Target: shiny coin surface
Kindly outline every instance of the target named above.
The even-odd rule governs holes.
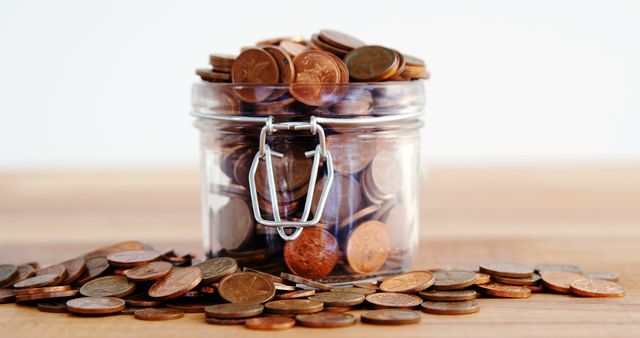
[[[8,289],[0,289],[0,304],[5,303],[13,302],[15,299],[15,294],[14,290]]]
[[[50,292],[38,293],[20,296],[16,295],[15,300],[17,303],[24,302],[29,302],[37,300],[51,299],[58,298],[68,298],[76,296],[78,294],[78,290],[66,290],[68,291]]]
[[[623,297],[625,294],[625,289],[619,284],[611,281],[592,279],[579,279],[571,283],[570,289],[574,294],[586,297]]]
[[[85,261],[86,268],[83,274],[77,279],[72,283],[75,285],[83,285],[89,281],[104,275],[110,267],[109,263],[105,257],[93,257],[95,258],[90,258]]]
[[[159,259],[161,254],[159,252],[152,250],[129,250],[110,254],[106,257],[110,265],[120,268],[127,268],[134,267],[140,265]]]
[[[153,298],[161,300],[166,300],[180,297],[197,286],[202,281],[202,273],[200,269],[192,266],[192,267],[173,268],[169,274],[154,283],[149,290],[148,295]]]
[[[543,264],[539,264],[534,267],[535,273],[540,274],[540,276],[543,272],[550,271],[559,271],[570,272],[581,273],[581,269],[578,265],[570,264],[548,263]]]
[[[277,63],[271,54],[260,48],[247,48],[234,60],[231,71],[231,78],[234,83],[263,84],[274,84],[279,82],[279,71]],[[272,91],[268,90],[262,91],[258,91],[253,88],[239,89],[235,92],[238,97],[247,102],[259,102],[264,100],[270,96]]]
[[[363,323],[383,325],[402,325],[419,323],[421,319],[420,314],[416,311],[393,309],[381,309],[377,310],[367,311],[361,314],[361,320]]]
[[[428,290],[420,291],[419,294],[424,300],[433,301],[443,301],[448,302],[470,300],[477,298],[478,295],[476,291],[467,289],[462,290],[454,290],[446,291],[432,290]]]
[[[66,302],[62,301],[58,301],[52,302],[51,301],[47,302],[37,303],[37,309],[42,312],[55,313],[64,313],[68,312],[66,306]]]
[[[421,310],[426,313],[442,315],[458,315],[474,313],[478,312],[480,309],[480,303],[473,301],[467,301],[445,302],[438,302],[426,301],[421,304]]]
[[[233,303],[254,303],[258,304],[266,302],[272,299],[275,295],[275,286],[269,279],[258,274],[250,272],[238,272],[225,277],[220,282],[218,290],[221,297],[228,302]]]
[[[499,283],[511,285],[521,285],[525,286],[531,285],[535,285],[540,283],[541,279],[540,275],[534,273],[531,277],[523,278],[516,278],[496,276],[492,276],[491,279]]]
[[[130,280],[135,282],[139,282],[155,280],[159,279],[165,276],[170,273],[173,267],[171,263],[163,261],[156,261],[141,265],[140,265],[126,271],[125,276]]]
[[[483,294],[490,295],[495,297],[512,298],[527,298],[531,296],[531,290],[524,286],[508,285],[491,282],[490,283],[482,284],[477,285],[477,287]]]
[[[312,227],[304,229],[298,238],[292,241],[287,241],[284,246],[284,252],[285,262],[289,268],[294,274],[311,278],[321,277],[330,273],[336,265],[339,255],[339,250],[337,240],[332,234],[325,230],[317,227]]]
[[[583,279],[586,277],[580,273],[571,272],[563,271],[543,271],[541,276],[542,280],[544,286],[552,290],[563,293],[571,293],[570,287],[571,283],[577,280]]]
[[[88,314],[92,315],[116,313],[122,311],[125,307],[125,303],[122,299],[110,297],[84,297],[80,298],[77,298],[67,301],[66,306],[68,311],[79,314]]]
[[[83,296],[90,297],[124,297],[134,292],[136,285],[124,276],[105,276],[93,280],[85,284],[80,288],[80,292]]]
[[[244,318],[256,316],[262,314],[264,310],[264,306],[260,304],[244,303],[227,303],[225,304],[219,304],[206,307],[204,311],[207,317],[222,318]]]
[[[245,322],[245,327],[250,329],[263,330],[281,330],[290,328],[294,326],[296,322],[295,319],[286,317],[276,316],[269,317],[260,317],[247,319]]]
[[[57,283],[57,282],[61,280],[60,276],[57,274],[48,274],[44,275],[40,275],[28,278],[17,283],[13,285],[14,288],[19,289],[38,287],[53,285]]]
[[[381,291],[390,292],[412,293],[424,290],[431,286],[435,281],[433,273],[426,271],[413,271],[389,277],[383,280],[379,286]]]
[[[375,272],[381,269],[389,257],[390,243],[389,233],[385,225],[379,221],[371,220],[361,224],[352,232],[347,241],[346,248],[346,257],[350,268],[358,273],[366,274]]]
[[[196,265],[195,266],[201,269],[203,274],[203,283],[211,283],[219,281],[220,279],[237,271],[238,267],[236,260],[232,258],[228,257],[217,257],[205,261]]]
[[[531,277],[534,273],[533,269],[528,266],[519,264],[503,263],[488,263],[480,265],[480,272],[487,273],[485,274],[500,276],[504,277],[523,278]]]
[[[617,282],[619,279],[619,275],[615,273],[601,272],[585,272],[584,274],[586,278],[590,279],[607,280],[605,281]]]
[[[316,292],[315,289],[309,289],[305,290],[299,290],[285,293],[276,295],[275,299],[287,299],[306,298],[315,295]]]
[[[331,84],[337,84],[341,82],[341,74],[340,69],[334,58],[326,52],[317,50],[307,50],[295,56],[293,60],[296,73],[294,83],[289,90],[292,96],[302,103],[312,106],[320,106],[334,99],[333,95],[337,92],[338,86]]]
[[[38,293],[55,292],[66,291],[71,290],[71,286],[65,285],[63,286],[58,286],[42,287],[34,288],[20,289],[15,291],[15,294],[20,296],[34,294]]]
[[[306,278],[294,275],[288,273],[282,272],[281,275],[282,278],[291,282],[308,286],[319,290],[328,291],[332,289],[333,288],[329,285],[325,284]]]
[[[323,302],[306,299],[287,299],[285,300],[278,300],[269,302],[265,304],[265,308],[268,312],[276,314],[298,314],[313,313],[322,311],[323,307]]]
[[[354,325],[358,319],[354,315],[346,313],[330,312],[318,312],[320,313],[308,314],[304,314],[298,315],[294,318],[303,326],[308,327],[324,328],[337,327],[342,327]]]
[[[148,308],[146,309],[142,309],[135,311],[134,316],[136,319],[143,320],[154,321],[171,320],[178,319],[184,317],[184,311],[178,309],[168,308]]]
[[[435,280],[432,286],[433,289],[438,290],[452,290],[463,289],[474,284],[477,278],[476,274],[472,271],[458,270],[452,270],[448,271],[437,271],[433,273]]]
[[[365,298],[364,294],[350,292],[340,291],[331,291],[329,292],[323,292],[307,298],[311,300],[323,302],[325,306],[353,306],[361,304],[364,302]]]
[[[476,276],[476,280],[475,280],[474,284],[485,284],[490,282],[491,280],[491,275],[485,273],[475,272]]]
[[[292,57],[294,57],[300,54],[309,49],[308,47],[298,42],[285,40],[285,41],[280,42],[279,47],[283,49],[286,52]]]
[[[391,292],[382,292],[368,295],[365,298],[368,303],[375,307],[390,308],[414,308],[420,305],[423,301],[419,296],[401,293]]]
[[[355,81],[362,81],[366,82],[373,81],[383,81],[395,75],[399,67],[399,60],[398,56],[393,50],[380,46],[363,46],[350,51],[344,58],[345,65],[347,66],[351,79]]]
[[[214,325],[242,325],[246,322],[246,318],[232,319],[226,319],[210,317],[206,317],[205,320],[206,323]]]
[[[84,257],[73,258],[62,263],[66,269],[66,278],[60,284],[66,285],[70,284],[82,276],[86,269],[86,266]]]

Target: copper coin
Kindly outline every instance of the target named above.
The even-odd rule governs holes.
[[[202,78],[201,79],[205,81],[216,82],[225,82],[230,80],[231,79],[231,75],[229,73],[214,71],[207,69],[200,68],[195,70],[195,74]]]
[[[275,316],[271,317],[260,317],[247,319],[244,326],[250,329],[263,330],[279,330],[291,328],[295,325],[296,321],[292,318],[283,317],[279,316]]]
[[[559,271],[570,272],[581,273],[581,269],[579,266],[572,264],[547,263],[546,263],[544,264],[539,264],[534,267],[535,273],[541,274],[547,271]]]
[[[244,324],[246,320],[245,318],[237,319],[222,319],[210,317],[206,317],[205,319],[206,323],[216,325],[240,325]]]
[[[344,99],[331,106],[331,111],[337,114],[344,115],[367,115],[371,111],[372,107],[372,102],[368,101],[348,100]]]
[[[425,64],[424,60],[414,56],[406,54],[403,54],[404,57],[406,61],[406,64],[410,66],[425,66]]]
[[[230,69],[234,61],[237,56],[236,55],[226,54],[210,54],[209,57],[209,63],[213,66],[226,66]]]
[[[260,304],[244,303],[227,303],[225,304],[219,304],[206,307],[204,311],[207,317],[222,318],[222,319],[235,318],[244,318],[256,316],[262,314],[264,310],[264,306]]]
[[[476,280],[476,275],[473,271],[457,270],[452,270],[448,271],[438,271],[433,273],[435,280],[434,284],[432,285],[433,289],[438,290],[454,290],[463,289],[469,286],[473,285]]]
[[[505,277],[523,278],[531,277],[534,273],[533,269],[527,266],[518,264],[504,263],[489,263],[480,265],[480,272],[486,273],[493,276],[493,275]]]
[[[232,258],[228,257],[219,257],[210,259],[196,265],[195,266],[201,269],[203,274],[203,283],[210,283],[218,281],[224,277],[233,273],[237,271],[238,267],[236,260]]]
[[[386,278],[379,286],[381,291],[390,292],[412,293],[424,290],[434,284],[435,280],[433,273],[426,271],[413,271]]]
[[[62,301],[57,301],[59,302],[49,302],[37,303],[37,309],[42,312],[55,313],[64,313],[68,312],[66,306],[66,302]]]
[[[99,277],[103,275],[107,272],[110,267],[109,263],[105,257],[93,257],[95,258],[90,258],[85,261],[86,268],[83,274],[79,278],[74,281],[73,285],[83,285],[89,281]]]
[[[6,280],[4,284],[0,284],[0,288],[9,287],[10,287],[14,284],[25,279],[32,277],[35,275],[35,270],[31,265],[25,264],[23,264],[18,266],[17,267],[18,274],[11,279],[12,280],[7,281]]]
[[[293,41],[286,40],[279,43],[279,47],[287,53],[292,57],[295,57],[300,54],[308,50],[308,47],[300,43]]]
[[[221,297],[228,302],[233,303],[254,303],[258,304],[266,302],[272,299],[275,295],[275,287],[270,280],[258,274],[249,272],[238,272],[225,277],[221,281],[218,290]]]
[[[399,66],[399,61],[398,56],[393,50],[379,46],[363,46],[350,51],[344,58],[344,60],[349,72],[351,78],[356,81],[383,81],[389,78],[395,74]]]
[[[393,309],[381,309],[377,310],[367,311],[361,314],[361,320],[363,323],[383,325],[402,325],[419,323],[421,319],[420,314],[416,311]]]
[[[580,273],[573,272],[559,271],[544,271],[541,276],[544,286],[552,290],[563,293],[570,293],[571,291],[570,287],[571,283],[577,280],[583,279],[586,277]]]
[[[129,251],[124,251],[111,254],[107,256],[107,260],[109,261],[110,265],[121,268],[129,268],[141,265],[153,261],[160,259],[160,253],[156,251],[152,250],[131,250]]]
[[[371,187],[370,191],[374,193],[376,198],[385,200],[393,197],[400,189],[402,181],[402,175],[398,174],[402,172],[400,163],[395,152],[387,151],[382,151],[377,153],[372,161],[366,174],[366,182]]]
[[[341,327],[351,326],[356,323],[357,319],[354,315],[346,313],[328,312],[318,312],[320,313],[308,314],[304,314],[298,315],[294,318],[303,326],[308,327],[324,328]]]
[[[462,290],[454,290],[446,291],[432,290],[428,290],[420,291],[419,294],[424,300],[435,301],[440,301],[451,302],[458,301],[471,300],[477,298],[477,292],[473,290],[466,289]]]
[[[89,253],[85,254],[85,259],[88,260],[95,257],[104,257],[106,258],[109,254],[122,251],[137,250],[144,248],[144,244],[138,241],[126,241],[103,247]]]
[[[15,265],[7,264],[2,264],[4,265],[0,265],[0,285],[13,280],[17,275],[18,277],[18,269]]]
[[[319,34],[319,38],[325,42],[335,46],[342,49],[349,51],[366,45],[364,42],[354,37],[344,33],[335,30],[327,29],[322,29]]]
[[[590,279],[607,280],[605,281],[617,282],[619,279],[619,275],[615,273],[601,272],[585,272],[584,274],[586,278]]]
[[[293,60],[296,73],[294,83],[289,90],[292,96],[302,103],[312,106],[320,106],[333,100],[333,96],[338,88],[335,84],[341,83],[341,74],[339,66],[333,58],[326,52],[314,50],[308,50],[296,56]]]
[[[475,313],[480,310],[480,303],[473,301],[467,301],[445,302],[436,302],[426,301],[421,304],[421,308],[423,312],[432,314],[445,315],[459,315]]]
[[[294,283],[301,284],[317,289],[325,291],[329,291],[332,287],[329,285],[325,284],[306,278],[282,272],[281,275],[282,278],[289,281]]]
[[[155,282],[149,290],[148,295],[153,298],[161,300],[166,300],[180,297],[197,286],[202,281],[202,271],[196,267],[183,267],[179,268],[173,268],[169,274]]]
[[[171,263],[163,261],[156,261],[141,265],[126,271],[125,276],[130,280],[137,282],[156,280],[165,276],[170,273],[173,267]]]
[[[302,298],[306,298],[315,295],[315,289],[310,289],[306,290],[299,290],[285,293],[276,295],[275,299],[289,299]]]
[[[542,292],[544,289],[544,287],[542,283],[538,283],[540,284],[532,285],[527,285],[526,287],[530,289],[533,292]]]
[[[334,175],[333,181],[329,189],[324,209],[319,222],[326,224],[339,224],[345,219],[351,216],[352,210],[359,210],[362,203],[361,186],[357,179],[349,175],[338,175]],[[312,211],[315,215],[318,212],[317,207],[324,189],[326,189],[326,176],[317,181],[312,201],[313,203]]]
[[[331,291],[329,292],[323,292],[307,298],[311,300],[323,302],[325,306],[353,306],[358,305],[363,303],[365,299],[365,295],[358,293],[343,291]]]
[[[47,274],[45,275],[40,275],[28,278],[17,283],[13,285],[14,288],[19,289],[39,287],[45,286],[54,285],[61,280],[60,276],[57,274]]]
[[[235,249],[245,242],[247,238],[251,235],[254,225],[253,215],[249,206],[246,201],[240,198],[232,198],[225,205],[221,207],[215,215],[215,221],[217,225],[215,229],[219,243],[223,247],[229,249]]]
[[[35,294],[39,293],[43,293],[58,292],[71,290],[71,287],[67,285],[62,285],[64,286],[52,286],[46,287],[30,288],[17,290],[16,289],[15,294],[20,296],[27,295]]]
[[[41,275],[55,274],[59,276],[58,280],[54,283],[55,285],[63,281],[67,276],[66,266],[63,264],[56,264],[40,269],[36,270],[36,276]]]
[[[161,301],[156,300],[149,297],[146,292],[142,292],[144,293],[139,293],[133,294],[124,298],[126,305],[130,307],[140,307],[144,308],[149,307],[154,307],[160,305]]]
[[[279,73],[278,64],[271,54],[260,48],[248,48],[241,52],[233,63],[231,74],[232,82],[242,84],[276,84],[279,80]],[[244,89],[237,89],[235,92],[238,97],[247,102],[259,102],[264,100],[272,94],[272,90],[264,90],[260,88],[246,88]]]
[[[474,284],[485,284],[490,282],[491,280],[491,275],[483,273],[477,272],[475,272],[476,276],[476,280],[475,280]]]
[[[346,228],[350,225],[357,225],[380,209],[380,206],[376,205],[370,205],[366,207],[357,211],[349,217],[347,218],[338,225],[342,229]]]
[[[65,266],[67,275],[65,279],[60,284],[66,285],[70,284],[82,276],[86,269],[86,266],[84,257],[80,257],[71,259],[61,263]]]
[[[325,41],[321,40],[317,34],[313,34],[311,38],[311,42],[316,48],[330,53],[339,57],[344,57],[349,51],[345,49],[342,49],[327,43]]]
[[[277,291],[292,291],[296,290],[296,286],[295,285],[291,285],[280,283],[274,283],[274,286]]]
[[[273,46],[266,46],[262,48],[270,54],[275,60],[278,66],[279,72],[279,83],[283,83],[288,84],[294,81],[295,75],[295,71],[293,61],[287,52],[279,47]]]
[[[19,296],[16,294],[15,301],[19,303],[22,302],[29,302],[37,300],[51,299],[58,298],[68,298],[76,296],[78,294],[78,290],[66,290],[68,291],[51,292],[39,293]]]
[[[535,285],[540,283],[541,279],[540,275],[534,273],[531,277],[523,278],[516,278],[496,276],[492,276],[491,279],[499,283],[511,285],[520,285],[524,286],[531,285]]]
[[[268,312],[276,314],[298,314],[313,313],[322,311],[323,307],[323,302],[306,299],[286,299],[284,300],[279,300],[267,302],[265,305],[265,308]]]
[[[570,289],[574,294],[586,297],[623,297],[625,294],[625,290],[623,286],[614,282],[604,280],[592,279],[582,279],[571,282]]]
[[[374,293],[366,296],[366,301],[374,307],[391,308],[414,308],[420,305],[423,301],[420,297],[413,295],[403,293],[389,292],[381,292],[379,293]]]
[[[124,276],[105,276],[93,280],[85,284],[80,288],[80,292],[83,296],[92,297],[121,297],[129,295],[135,291],[135,283],[131,282]]]
[[[179,298],[174,299],[164,304],[166,307],[171,308],[179,309],[186,313],[203,313],[207,307],[216,304],[213,300],[208,299],[196,298],[189,298],[184,296]]]
[[[390,244],[389,233],[384,224],[378,221],[370,220],[359,225],[350,235],[347,241],[346,248],[346,257],[350,268],[355,272],[365,274],[372,273],[380,270],[387,260],[389,256]]]
[[[357,139],[351,134],[335,134],[327,136],[326,140],[327,146],[332,155],[334,164],[334,170],[340,173],[347,174],[353,174],[361,171],[366,168],[376,155],[375,143],[369,139]]]
[[[92,315],[116,313],[122,311],[125,307],[125,303],[122,299],[111,297],[84,297],[80,298],[77,298],[67,301],[66,306],[68,311],[79,314],[85,314]]]
[[[338,292],[349,292],[361,294],[367,296],[365,295],[371,294],[376,292],[377,290],[372,288],[352,287],[340,287],[338,288],[332,288],[331,291]]]
[[[341,313],[351,311],[355,309],[355,307],[349,306],[325,306],[323,309],[323,311],[328,312],[332,312]]]
[[[256,42],[257,47],[258,46],[273,45],[277,45],[284,41],[290,41],[294,42],[303,43],[306,39],[302,36],[282,36],[284,37],[279,37],[266,39]]]
[[[357,288],[365,288],[369,289],[378,290],[378,286],[377,283],[370,282],[364,281],[360,281],[362,282],[356,282],[352,283],[353,286]]]
[[[491,282],[490,283],[482,284],[477,285],[477,287],[482,293],[493,296],[497,297],[510,298],[527,298],[531,296],[531,290],[524,286],[507,285]]]
[[[14,290],[8,289],[0,289],[0,304],[12,302],[14,302],[15,298],[15,294]]]
[[[179,319],[184,317],[184,311],[178,309],[166,308],[149,308],[145,309],[142,309],[135,311],[134,316],[135,318],[140,320],[157,321]]]
[[[265,272],[250,268],[246,267],[243,267],[242,271],[245,272],[251,272],[259,274],[275,283],[285,283],[285,280],[282,278]]]
[[[339,254],[337,241],[333,235],[327,231],[323,229],[315,227],[305,228],[297,239],[291,241],[287,241],[284,246],[284,253],[285,263],[292,272],[299,275],[312,278],[324,276],[330,274],[337,262]]]

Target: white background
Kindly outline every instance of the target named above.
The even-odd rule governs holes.
[[[426,59],[433,76],[428,85],[427,125],[424,130],[426,158],[437,163],[494,163],[640,161],[640,2],[628,1],[318,1],[4,1],[0,3],[0,169],[197,166],[197,135],[188,115],[190,84],[195,80],[194,69],[206,65],[211,52],[233,53],[257,40],[282,35],[302,34],[308,36],[324,27],[345,31],[370,43],[383,44]]]

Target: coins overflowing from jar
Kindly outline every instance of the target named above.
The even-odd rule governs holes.
[[[0,303],[14,302],[27,306],[32,306],[43,312],[77,314],[85,317],[119,314],[129,314],[138,320],[154,321],[175,320],[184,317],[186,312],[204,315],[204,323],[216,325],[242,325],[253,330],[285,330],[297,325],[314,328],[332,328],[356,325],[360,316],[361,323],[379,325],[403,325],[419,323],[423,315],[465,315],[479,312],[484,298],[530,298],[533,293],[546,292],[558,295],[569,293],[583,297],[623,297],[625,287],[611,280],[618,274],[583,272],[576,265],[569,269],[566,265],[547,265],[537,268],[507,263],[489,263],[480,265],[479,270],[484,272],[450,269],[416,270],[382,278],[330,285],[290,273],[275,275],[248,267],[234,258],[226,257],[198,260],[190,255],[178,255],[171,250],[160,251],[135,240],[105,247],[73,259],[75,270],[84,271],[82,280],[79,275],[73,281],[58,278],[64,274],[59,264],[40,269],[25,269],[22,265],[0,264],[0,280],[4,281],[0,293]],[[136,266],[121,272],[122,264],[130,265],[134,260]],[[105,269],[101,268],[99,257],[109,263]]]

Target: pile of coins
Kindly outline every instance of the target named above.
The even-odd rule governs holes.
[[[419,323],[422,317],[416,309],[429,314],[444,315],[460,315],[478,312],[483,297],[526,298],[537,292],[570,293],[585,297],[624,297],[624,288],[617,283],[618,276],[610,273],[583,273],[578,266],[566,264],[541,264],[534,268],[517,264],[495,263],[481,264],[478,271],[456,270],[411,271],[373,281],[364,281],[330,285],[292,274],[282,273],[278,276],[241,266],[234,258],[222,257],[187,263],[170,250],[161,253],[135,240],[105,247],[59,264],[41,268],[32,263],[17,266],[8,264],[0,265],[0,303],[14,302],[29,306],[36,306],[40,311],[62,313],[68,312],[88,317],[94,315],[129,314],[140,320],[154,321],[180,319],[187,313],[204,313],[204,322],[216,325],[243,325],[248,329],[277,330],[290,328],[296,325],[319,328],[354,326],[359,321],[370,324],[393,325]]]

